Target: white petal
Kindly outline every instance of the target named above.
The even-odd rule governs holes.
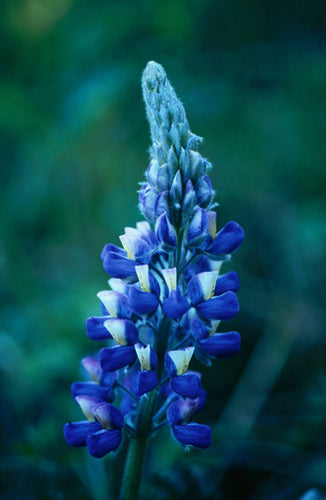
[[[126,340],[125,331],[125,322],[117,319],[109,319],[104,322],[104,326],[110,333],[117,344],[122,345],[126,345],[128,344]]]
[[[134,247],[132,238],[128,237],[125,233],[124,235],[119,236],[119,238],[121,242],[123,247],[127,254],[127,257],[130,259],[135,260]]]
[[[176,289],[177,285],[177,275],[176,268],[171,268],[173,269],[162,269],[162,273],[166,282],[167,285],[170,293],[171,293],[171,291]]]
[[[209,299],[214,295],[214,291],[217,278],[218,278],[219,272],[217,271],[211,271],[207,272],[203,272],[197,275],[203,292],[203,296],[204,300],[208,300]]]
[[[176,367],[176,369],[177,375],[181,375],[187,372],[190,361],[192,357],[194,351],[194,347],[192,346],[193,347],[188,347],[184,349],[179,350],[169,351],[169,355]]]
[[[116,294],[116,292],[107,290],[109,291],[102,291],[98,292],[97,296],[101,301],[111,316],[116,317],[117,317],[118,311],[118,298]]]
[[[149,343],[145,348],[143,345],[139,344],[135,344],[135,348],[137,356],[139,360],[141,367],[142,370],[151,370],[150,357],[151,349],[150,351],[150,347]]]
[[[148,265],[142,265],[140,266],[136,266],[135,268],[140,284],[142,291],[146,292],[150,292],[149,273],[149,269]]]

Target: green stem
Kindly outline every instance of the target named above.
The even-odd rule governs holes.
[[[122,481],[119,500],[137,500],[138,496],[144,459],[148,442],[152,430],[152,425],[158,390],[154,389],[148,396],[142,396],[137,413],[137,418],[135,428],[135,437],[130,439],[129,447],[126,460]],[[157,373],[160,381],[162,377],[164,368],[164,354],[166,350],[166,345],[171,324],[170,318],[163,317],[157,330],[161,335],[157,335],[155,348],[158,356],[158,360]]]
[[[137,418],[136,427],[136,434],[135,438],[131,438],[127,455],[123,476],[119,500],[137,500],[138,496],[142,471],[146,449],[152,426],[152,421],[157,392],[156,391],[152,391],[148,398],[143,396],[140,406]]]

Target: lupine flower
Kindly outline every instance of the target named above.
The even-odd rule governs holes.
[[[228,357],[240,350],[240,334],[234,331],[218,331],[223,321],[232,319],[239,310],[237,295],[239,281],[237,273],[229,270],[220,275],[222,266],[241,245],[244,235],[243,229],[235,222],[229,222],[222,229],[217,230],[213,188],[208,173],[212,165],[197,151],[202,139],[190,131],[184,108],[169,82],[163,67],[154,62],[149,62],[143,74],[143,93],[152,138],[151,159],[139,192],[139,207],[144,219],[133,228],[128,226],[120,237],[121,247],[108,243],[101,254],[104,269],[110,276],[109,284],[111,289],[100,291],[97,295],[101,302],[102,315],[90,317],[86,321],[87,336],[96,341],[109,343],[99,351],[98,358],[86,357],[82,363],[92,377],[93,382],[77,382],[72,385],[72,394],[89,420],[66,424],[64,434],[68,443],[74,446],[87,446],[92,456],[101,457],[117,448],[121,441],[123,432],[133,440],[135,446],[164,425],[169,425],[174,439],[184,447],[206,448],[211,444],[212,435],[210,427],[192,421],[205,404],[206,393],[202,386],[201,373],[189,368],[194,357],[209,365],[212,359]],[[145,447],[142,443],[138,451],[139,475]],[[128,484],[137,474],[126,470],[124,478]]]
[[[77,396],[75,399],[80,406],[88,420],[71,423],[67,423],[64,428],[64,435],[69,445],[76,446],[87,446],[90,454],[95,457],[100,458],[111,451],[114,451],[120,443],[122,435],[121,430],[124,424],[124,420],[122,415],[118,408],[110,404],[88,396]]]

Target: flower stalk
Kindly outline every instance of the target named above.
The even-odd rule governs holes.
[[[135,438],[130,439],[128,451],[122,479],[120,494],[119,500],[137,500],[138,496],[141,478],[145,455],[151,433],[153,413],[155,404],[156,396],[155,390],[151,394],[148,398],[142,400],[138,415],[136,429]]]

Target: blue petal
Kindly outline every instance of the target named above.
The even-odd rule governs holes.
[[[109,394],[108,388],[100,385],[94,382],[74,382],[71,386],[71,391],[74,398],[81,395],[90,396],[101,399],[107,399]]]
[[[183,296],[178,286],[176,290],[172,290],[168,298],[165,299],[162,306],[163,312],[165,315],[176,320],[181,318],[188,310],[190,306],[185,296]]]
[[[137,356],[135,350],[133,346],[116,346],[111,348],[105,348],[101,349],[99,353],[99,357],[101,364],[102,369],[112,372],[128,365],[134,362]]]
[[[127,279],[131,282],[136,280],[137,276],[136,275],[135,268],[136,262],[121,255],[113,252],[108,252],[105,256],[103,263],[104,270],[112,277],[115,278]]]
[[[168,164],[163,164],[163,165],[159,167],[157,174],[156,184],[160,192],[161,191],[167,190],[170,188],[170,184],[169,173]]]
[[[203,290],[200,282],[198,279],[197,275],[190,279],[190,280],[188,284],[187,291],[188,296],[192,303],[193,304],[195,305],[203,301]]]
[[[199,346],[209,355],[215,358],[220,358],[227,357],[231,356],[239,351],[241,343],[241,337],[239,333],[235,332],[228,332],[222,333],[215,334],[210,337],[199,341]]]
[[[197,201],[196,199],[196,195],[195,190],[192,183],[190,179],[188,179],[188,180],[185,187],[184,196],[182,205],[183,211],[186,214],[191,212]]]
[[[211,244],[207,249],[207,251],[215,255],[220,255],[233,253],[235,251],[239,248],[244,238],[244,230],[240,225],[235,222],[231,221],[224,226],[219,232],[216,236],[214,240]]]
[[[214,194],[211,181],[209,177],[210,176],[205,175],[201,177],[200,177],[196,184],[196,192],[198,204],[202,207],[206,208],[209,204]]]
[[[90,455],[91,455],[97,458],[100,458],[104,456],[108,453],[115,450],[119,445],[121,441],[121,431],[117,429],[118,430],[104,430],[104,429],[89,435],[87,439],[87,444]]]
[[[151,184],[151,186],[155,187],[157,183],[157,180],[156,182],[158,171],[160,166],[157,160],[155,159],[153,159],[150,163],[146,171],[146,177],[149,184]]]
[[[157,374],[155,371],[148,371],[138,370],[132,374],[130,378],[130,387],[132,391],[135,395],[139,397],[148,392],[149,392],[155,388],[159,382]]]
[[[155,188],[151,188],[148,184],[144,184],[141,188],[139,192],[139,207],[141,211],[150,222],[154,222],[156,219],[154,208],[158,192]]]
[[[210,446],[212,442],[212,434],[211,430],[208,426],[200,424],[194,423],[190,423],[186,425],[173,425],[172,429],[174,437],[184,446],[190,445],[198,448],[202,449],[206,448]]]
[[[238,313],[239,309],[239,305],[236,294],[234,292],[230,291],[218,296],[214,297],[197,305],[197,309],[200,314],[205,318],[212,319],[227,320],[232,318]]]
[[[154,210],[156,216],[159,216],[165,212],[169,215],[170,210],[169,205],[169,193],[168,191],[164,191],[158,195],[155,201]]]
[[[95,317],[91,317],[87,318],[85,325],[87,334],[89,338],[93,340],[100,341],[104,341],[113,338],[108,331],[104,326],[104,322],[112,316],[106,314],[105,316]]]
[[[101,429],[101,425],[98,422],[80,421],[78,422],[72,422],[65,424],[63,431],[67,443],[72,446],[86,446],[87,437],[92,433],[96,432]]]
[[[126,252],[124,250],[117,246],[113,244],[108,244],[106,245],[105,245],[101,253],[101,257],[102,263],[105,259],[106,255],[110,252],[112,252],[124,257],[126,256]]]
[[[149,283],[151,292],[157,296],[159,299],[161,293],[160,286],[157,280],[152,274],[153,273],[149,273]]]
[[[118,408],[113,405],[106,402],[102,402],[92,405],[92,412],[98,422],[101,424],[102,428],[107,429],[122,428],[124,424],[124,419],[122,414]]]
[[[223,275],[222,275],[217,279],[214,292],[214,295],[220,295],[226,292],[226,291],[230,291],[237,292],[240,287],[239,278],[238,280],[238,275],[235,271],[231,271],[227,273]]]
[[[187,240],[188,246],[198,246],[201,242],[206,232],[207,228],[207,214],[206,210],[198,207],[191,221],[187,234]]]
[[[130,306],[135,313],[140,314],[146,314],[155,311],[159,305],[159,301],[157,296],[151,293],[145,292],[141,290],[135,285],[130,287],[129,292],[129,302]]]
[[[185,374],[172,378],[171,382],[171,386],[174,391],[175,392],[183,397],[188,397],[193,399],[197,397],[201,388],[200,379],[197,374],[191,373],[185,373]]]
[[[177,242],[177,238],[175,230],[168,217],[165,211],[163,214],[159,216],[156,222],[155,227],[155,232],[156,236],[160,243],[164,245],[167,250],[171,249],[172,251],[176,246]]]
[[[182,199],[183,186],[182,185],[182,179],[180,171],[178,169],[175,175],[169,192],[170,194],[171,200],[174,202],[180,203]]]
[[[195,412],[197,405],[197,401],[189,399],[184,400],[180,398],[176,401],[172,402],[169,406],[167,410],[167,418],[170,425],[180,425],[189,423],[193,416]]]

